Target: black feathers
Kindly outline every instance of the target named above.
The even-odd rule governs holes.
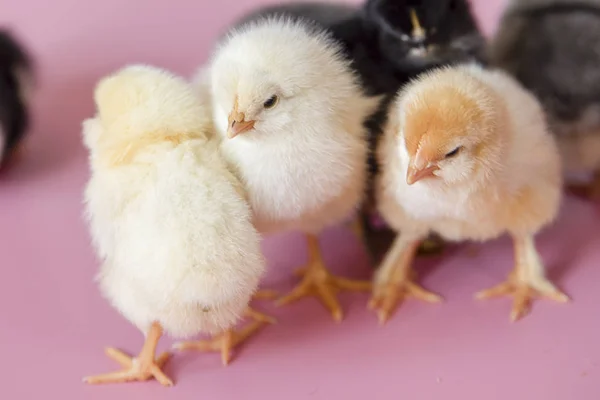
[[[23,49],[11,35],[6,31],[0,31],[0,122],[1,130],[5,136],[5,146],[4,150],[0,155],[0,166],[6,161],[8,157],[20,142],[25,134],[29,124],[29,117],[27,106],[22,96],[23,92],[23,80],[26,76],[31,75],[32,65],[30,58]]]

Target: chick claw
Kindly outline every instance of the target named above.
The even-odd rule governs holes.
[[[555,287],[556,286],[544,277],[539,277],[530,282],[519,282],[512,275],[508,280],[493,287],[479,292],[475,295],[477,299],[487,299],[506,295],[514,297],[513,304],[510,319],[513,323],[529,313],[533,299],[536,297],[545,297],[564,304],[570,300],[568,296]]]
[[[295,274],[303,279],[290,293],[278,300],[276,304],[280,306],[289,304],[298,300],[304,297],[313,296],[317,297],[321,302],[330,312],[335,322],[341,322],[343,318],[343,312],[335,294],[342,290],[351,291],[363,291],[368,292],[372,286],[370,282],[366,281],[355,281],[341,277],[334,276],[319,262],[314,265],[310,265],[306,267],[298,269]]]
[[[163,373],[161,369],[171,356],[170,353],[165,352],[155,360],[149,360],[141,358],[134,358],[114,348],[109,347],[105,351],[106,355],[122,366],[124,370],[84,378],[83,381],[90,384],[119,383],[138,381],[147,381],[153,377],[164,386],[173,386],[172,380]]]
[[[220,352],[223,365],[226,366],[230,363],[232,349],[236,347],[249,338],[267,324],[274,324],[277,322],[275,318],[248,307],[245,312],[244,316],[255,320],[237,331],[230,329],[219,335],[207,340],[187,341],[176,343],[173,347],[177,350],[181,351],[194,350],[202,352]],[[272,298],[275,296],[274,292],[263,291],[256,294],[254,298]]]
[[[427,290],[410,280],[405,280],[400,282],[392,282],[381,285],[376,288],[372,297],[368,304],[369,309],[373,310],[377,310],[378,318],[381,325],[385,324],[389,319],[397,307],[408,297],[412,297],[430,303],[438,303],[442,301],[442,297],[435,293]]]

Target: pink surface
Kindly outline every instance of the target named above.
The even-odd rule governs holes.
[[[409,301],[385,327],[378,326],[375,316],[365,309],[367,296],[342,295],[347,320],[337,326],[317,303],[310,299],[284,309],[272,310],[281,323],[267,329],[243,348],[228,369],[221,366],[218,354],[177,354],[166,370],[178,382],[174,388],[163,388],[156,382],[91,387],[81,383],[81,376],[113,370],[116,366],[102,354],[107,343],[135,353],[139,348],[142,336],[101,298],[93,279],[97,267],[81,216],[81,192],[87,176],[86,156],[80,144],[80,121],[93,113],[91,91],[97,78],[128,62],[149,62],[189,76],[197,65],[205,60],[211,41],[232,18],[258,3],[250,0],[186,1],[131,0],[127,1],[28,0],[0,2],[0,25],[10,24],[36,55],[41,69],[40,91],[35,104],[35,128],[26,157],[18,167],[0,180],[0,251],[3,274],[0,283],[1,346],[0,385],[2,399],[37,399],[55,395],[62,399],[250,399],[398,399],[600,399],[600,286],[598,207],[573,199],[567,199],[559,222],[539,238],[540,249],[553,277],[575,300],[567,306],[539,300],[530,316],[515,325],[508,323],[510,304],[508,299],[479,303],[472,300],[473,292],[501,281],[512,265],[511,244],[505,239],[484,245],[475,257],[464,247],[451,250],[442,258],[421,259],[425,286],[446,296],[446,304],[435,306]],[[265,246],[271,269],[267,285],[286,290],[292,285],[291,269],[305,261],[305,247],[300,235],[290,235],[269,239]],[[334,271],[368,277],[367,257],[350,233],[339,228],[324,233],[325,256]],[[493,27],[501,2],[479,0],[476,9],[488,33]]]

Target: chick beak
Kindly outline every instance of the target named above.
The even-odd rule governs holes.
[[[254,128],[255,120],[247,121],[246,122],[244,113],[240,113],[235,108],[230,115],[228,119],[229,125],[227,135],[230,139],[235,137],[240,134],[248,131]]]
[[[410,165],[407,171],[406,181],[409,186],[425,178],[434,176],[434,172],[439,169],[436,165],[432,165],[422,168],[418,168],[413,165]]]

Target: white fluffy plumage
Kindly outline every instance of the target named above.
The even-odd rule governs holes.
[[[366,178],[367,139],[363,121],[378,105],[378,99],[365,97],[339,46],[328,34],[305,22],[295,22],[279,18],[269,18],[247,24],[232,32],[215,52],[211,68],[211,80],[214,120],[218,131],[225,138],[231,126],[232,114],[242,114],[246,121],[254,121],[253,128],[231,139],[224,139],[222,146],[224,154],[233,165],[246,186],[259,230],[267,233],[288,230],[297,230],[316,234],[329,225],[338,223],[352,214],[362,200]],[[276,95],[275,105],[269,108],[264,105]]]
[[[97,117],[84,121],[84,140],[90,152],[91,177],[85,191],[86,214],[89,220],[92,238],[102,263],[98,278],[103,293],[124,316],[145,333],[157,321],[167,333],[176,337],[185,337],[202,332],[215,333],[231,327],[243,313],[257,287],[265,268],[258,234],[251,223],[251,211],[240,183],[228,170],[218,151],[218,141],[213,138],[209,101],[200,102],[187,82],[165,71],[145,66],[129,66],[102,80],[96,88],[95,97],[98,112]]]

